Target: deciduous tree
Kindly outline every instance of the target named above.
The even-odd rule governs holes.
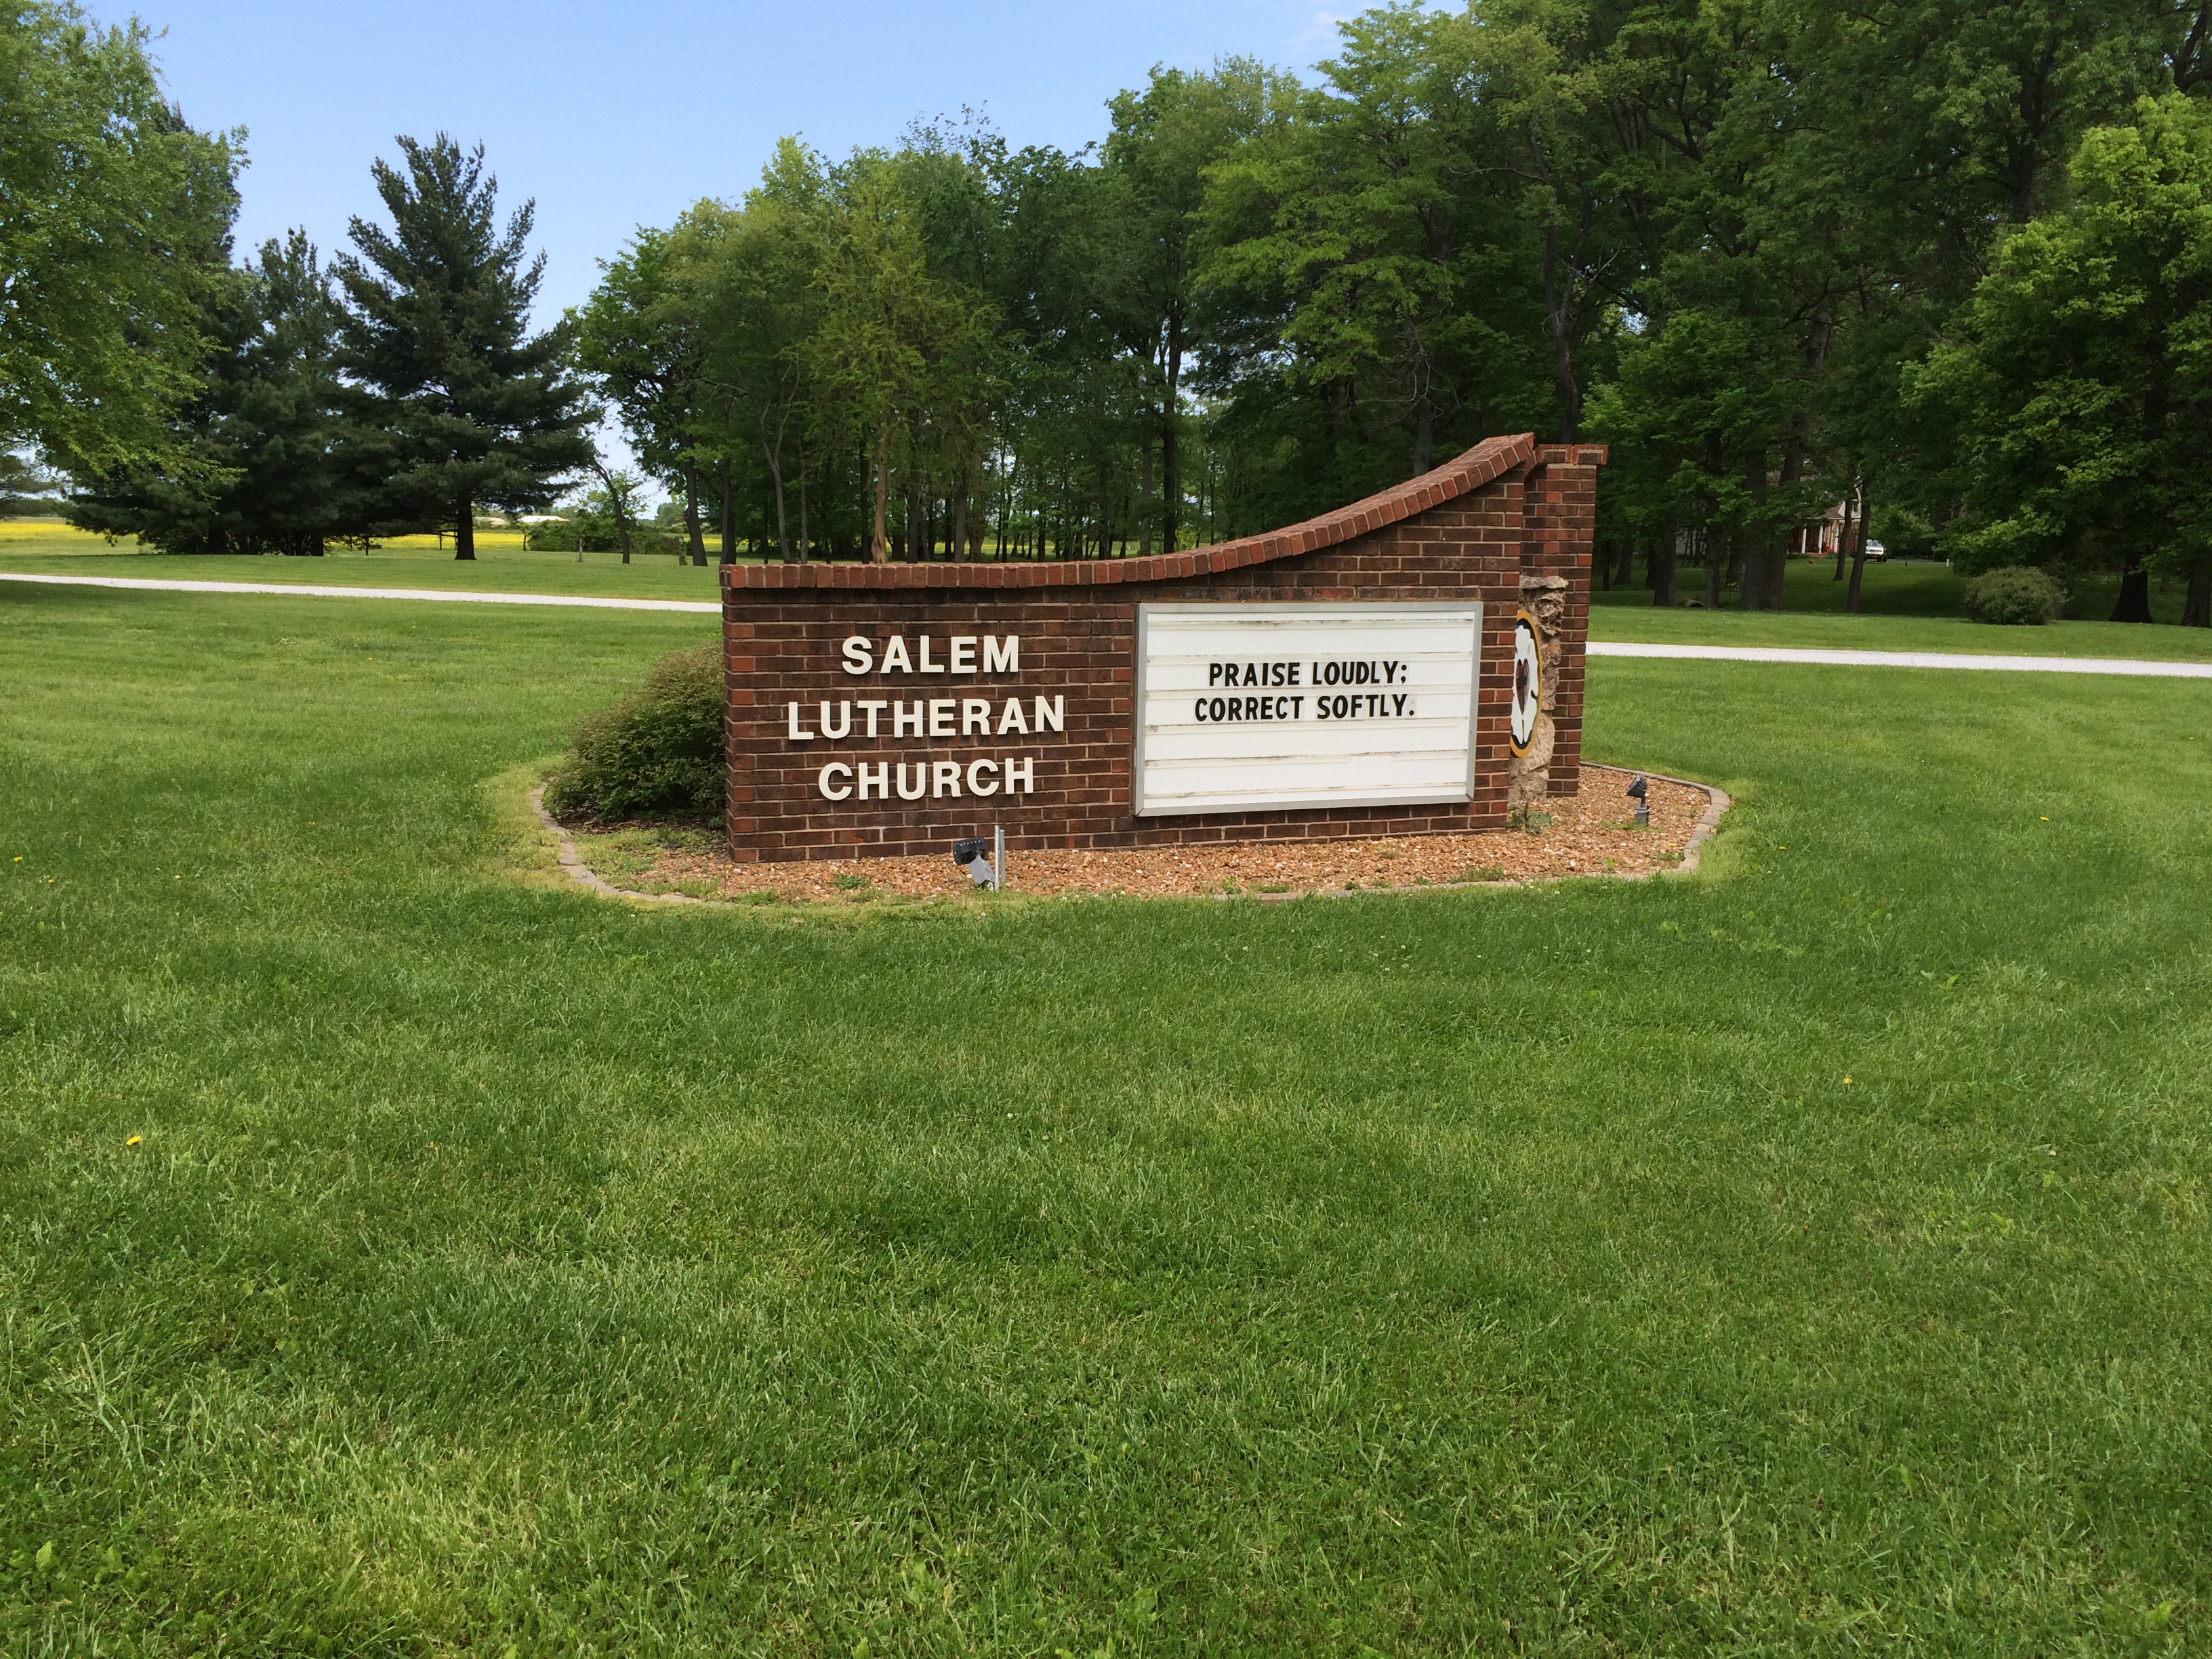
[[[2069,196],[2007,238],[1948,337],[1909,376],[1917,397],[1948,407],[1963,439],[1966,495],[1947,539],[1956,560],[1970,568],[2064,562],[2119,565],[2127,574],[2115,620],[2148,621],[2147,573],[2160,568],[2187,581],[2186,621],[2212,626],[2212,108],[2178,93],[2139,104],[2130,124],[2088,130],[2071,161]]]
[[[84,478],[185,460],[170,416],[196,393],[210,343],[204,331],[211,291],[223,282],[234,202],[235,139],[194,132],[165,97],[147,55],[143,27],[97,27],[73,4],[20,0],[0,11],[0,445],[33,445],[51,463]]]

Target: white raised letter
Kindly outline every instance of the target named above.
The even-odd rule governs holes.
[[[866,716],[865,735],[872,738],[878,736],[878,723],[880,711],[888,705],[883,701],[879,700],[860,701],[857,705]]]
[[[858,676],[868,674],[872,667],[872,642],[865,636],[853,635],[843,641],[844,671],[849,674]]]
[[[910,735],[923,736],[924,703],[917,700],[912,706],[911,715],[906,704],[896,702],[891,705],[894,716],[894,738]]]
[[[919,672],[925,673],[940,673],[945,671],[944,665],[933,662],[930,653],[930,636],[924,633],[920,638]]]
[[[904,763],[899,763],[896,768],[896,786],[899,797],[902,799],[921,799],[927,790],[929,774],[929,763],[917,763],[912,769],[915,775],[914,787],[909,791],[907,781],[908,766]]]
[[[834,740],[844,738],[850,734],[852,727],[852,704],[848,702],[841,702],[836,706],[839,716],[838,722],[833,726],[831,720],[831,705],[826,699],[821,705],[820,726],[822,737]]]
[[[880,665],[880,671],[886,674],[895,671],[905,672],[914,672],[902,635],[893,637],[884,647]]]
[[[822,794],[830,800],[842,801],[850,798],[853,790],[849,784],[842,784],[836,787],[832,787],[832,775],[841,774],[848,779],[852,775],[852,769],[848,764],[839,762],[832,762],[823,766],[818,776],[818,785]]]
[[[1048,707],[1044,697],[1039,696],[1035,699],[1036,729],[1040,734],[1046,731],[1064,732],[1064,696],[1055,696]]]
[[[978,796],[989,796],[996,793],[999,787],[995,780],[997,763],[988,758],[973,762],[968,769],[967,779],[969,792]],[[988,770],[992,775],[989,781],[985,781],[982,775]]]
[[[1005,706],[999,728],[1000,735],[1015,732],[1028,735],[1029,726],[1018,699],[1009,698]]]
[[[793,741],[811,741],[817,734],[810,731],[803,730],[800,724],[799,704],[794,701],[787,704],[788,714],[787,728],[789,738]]]
[[[957,762],[938,762],[933,763],[934,781],[933,798],[941,797],[948,793],[957,798],[961,794],[961,767]]]
[[[1025,756],[1018,758],[1009,757],[1004,763],[1004,781],[1006,791],[1010,795],[1018,793],[1034,793],[1034,757]]]
[[[929,701],[928,735],[933,738],[954,736],[953,723],[956,701],[949,698]]]
[[[886,762],[872,766],[862,762],[857,768],[858,798],[861,802],[870,799],[872,788],[875,799],[888,800],[891,793],[889,772],[890,763]]]
[[[1018,672],[1019,640],[1018,635],[1001,637],[986,635],[983,639],[983,672]]]
[[[978,642],[975,636],[952,636],[950,641],[951,651],[950,667],[953,673],[973,673],[975,670],[975,647]]]
[[[961,735],[964,736],[980,732],[984,735],[991,735],[991,708],[988,699],[968,699],[962,702]]]

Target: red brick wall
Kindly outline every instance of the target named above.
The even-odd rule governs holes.
[[[1594,451],[1544,455],[1525,437],[1490,441],[1424,478],[1309,524],[1220,547],[1143,559],[1032,564],[726,567],[724,614],[729,709],[728,836],[740,861],[945,853],[951,840],[1002,823],[1015,849],[1443,832],[1504,825],[1509,680],[1520,574],[1531,561],[1572,577],[1574,753],[1578,758],[1582,629],[1587,603]],[[1486,605],[1476,714],[1476,798],[1463,805],[1418,805],[1136,818],[1130,812],[1137,605],[1151,602],[1466,600]],[[816,729],[820,703],[854,701],[859,683],[872,696],[924,698],[1065,696],[1065,732],[1017,736],[867,741],[859,726],[843,741],[792,742],[787,706],[801,703],[806,729]],[[828,801],[817,783],[824,761],[892,765],[1033,756],[1035,790],[1015,797]],[[852,635],[904,636],[1020,635],[1018,672],[897,683],[895,693],[844,672],[840,647]],[[1555,714],[1565,743],[1566,687]]]
[[[1554,713],[1555,740],[1549,775],[1549,793],[1571,795],[1578,792],[1589,602],[1591,589],[1597,470],[1605,464],[1606,450],[1602,446],[1540,445],[1525,478],[1523,570],[1565,577],[1570,581]]]

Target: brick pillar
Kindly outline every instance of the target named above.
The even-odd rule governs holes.
[[[1595,445],[1540,445],[1525,481],[1522,568],[1523,574],[1558,576],[1568,581],[1561,635],[1561,658],[1553,714],[1555,734],[1548,786],[1552,794],[1576,794],[1579,787],[1585,661],[1594,541],[1597,470],[1607,462],[1607,447]]]

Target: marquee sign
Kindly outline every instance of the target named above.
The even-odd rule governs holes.
[[[1146,604],[1139,607],[1133,805],[1137,817],[1470,801],[1475,790],[1474,710],[1482,615],[1480,602]]]

